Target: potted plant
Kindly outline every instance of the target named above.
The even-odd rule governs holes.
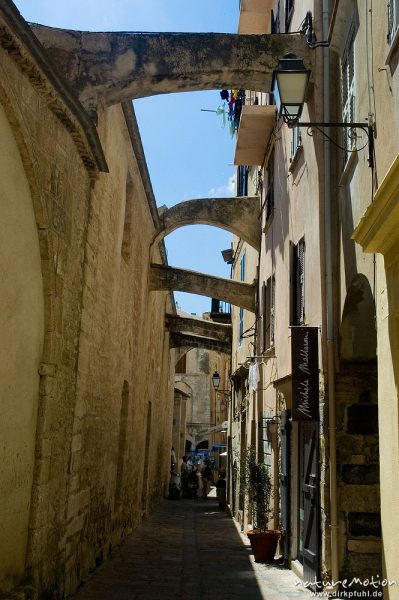
[[[267,528],[272,512],[271,502],[272,498],[272,483],[270,469],[263,461],[258,460],[255,449],[252,446],[245,451],[242,463],[241,483],[242,489],[246,496],[248,505],[252,515],[252,521],[253,529],[247,532],[256,562],[269,562],[273,561],[277,546],[278,541],[280,537],[280,532],[276,530],[270,530]]]

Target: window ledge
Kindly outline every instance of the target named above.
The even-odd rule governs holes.
[[[385,62],[386,65],[390,65],[391,62],[394,56],[398,49],[399,45],[399,27],[398,27],[392,40],[390,43],[389,51],[388,52]]]
[[[274,209],[273,211],[267,220],[263,228],[263,233],[267,233],[270,227],[273,220]]]
[[[265,358],[270,358],[275,357],[275,346],[273,342],[273,345],[268,348],[268,349],[263,351],[261,355]]]
[[[291,174],[295,171],[298,161],[300,157],[303,153],[303,145],[301,144],[297,146],[297,147],[294,154],[291,159],[290,166],[289,164],[288,170]]]
[[[356,166],[358,162],[358,150],[353,150],[355,151],[351,151],[348,159],[345,165],[339,181],[339,186],[344,186],[352,176]]]

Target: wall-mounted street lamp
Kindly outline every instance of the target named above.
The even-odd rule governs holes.
[[[305,68],[303,61],[294,54],[289,53],[279,60],[278,66],[273,72],[272,89],[275,101],[278,109],[279,115],[283,117],[284,122],[290,125],[296,125],[302,113],[306,91],[311,71]]]
[[[216,371],[215,371],[212,376],[212,381],[213,387],[215,391],[216,392],[225,394],[227,396],[231,396],[231,390],[223,390],[219,389],[220,384],[221,380],[220,374]]]
[[[219,371],[215,371],[212,376],[212,380],[213,388],[216,390],[218,390],[220,385],[221,379],[220,374],[217,372]]]
[[[320,123],[310,122],[299,122],[305,100],[306,91],[311,71],[305,68],[303,61],[294,54],[288,53],[282,58],[273,72],[272,89],[277,107],[278,113],[289,127],[307,127],[309,135],[312,135],[311,129],[316,128],[333,142],[324,132],[322,128],[345,128],[353,130],[357,128],[362,129],[366,134],[368,138],[368,162],[370,167],[374,168],[374,130],[371,122]]]

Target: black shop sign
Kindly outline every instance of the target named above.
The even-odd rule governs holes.
[[[291,327],[291,334],[292,379],[292,421],[319,421],[319,376],[318,353],[318,327]]]

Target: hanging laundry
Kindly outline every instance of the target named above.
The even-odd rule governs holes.
[[[220,93],[221,99],[224,100],[228,101],[229,99],[229,94],[228,90],[222,90]]]
[[[230,111],[233,111],[235,99],[235,95],[234,90],[231,90],[230,96],[230,100],[229,100],[228,104]]]
[[[224,103],[218,107],[215,114],[219,116],[222,115],[222,127],[224,128],[226,124],[226,120],[227,112],[225,103]]]

